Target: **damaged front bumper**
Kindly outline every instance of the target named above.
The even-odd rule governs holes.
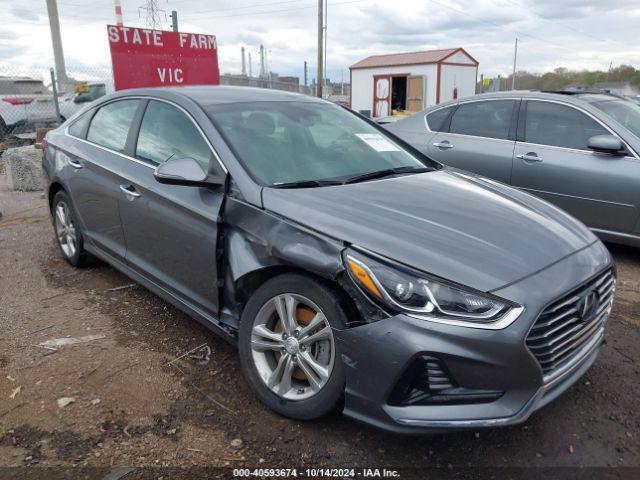
[[[596,358],[603,340],[602,331],[593,336],[551,378],[543,376],[540,365],[525,343],[528,331],[547,305],[611,265],[611,256],[599,241],[526,279],[491,293],[524,305],[525,310],[513,324],[501,330],[487,330],[439,324],[401,314],[375,322],[335,332],[346,375],[345,400],[345,415],[386,430],[398,433],[428,433],[453,429],[482,428],[511,425],[523,422],[535,411],[549,403],[565,391],[585,373]],[[427,394],[421,393],[417,387],[433,381],[436,387]]]

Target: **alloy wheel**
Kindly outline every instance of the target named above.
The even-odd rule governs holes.
[[[274,297],[265,303],[258,313],[253,324],[251,336],[252,357],[259,375],[268,388],[279,396],[289,400],[302,400],[312,397],[320,391],[330,378],[335,359],[335,346],[333,334],[330,324],[319,307],[306,297],[297,294],[285,293]]]
[[[55,229],[58,240],[63,253],[67,258],[71,258],[75,255],[77,248],[77,240],[76,231],[70,209],[66,202],[61,201],[56,204],[55,211]]]

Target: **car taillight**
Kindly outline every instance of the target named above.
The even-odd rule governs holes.
[[[29,104],[33,102],[33,98],[15,97],[6,97],[2,99],[2,100],[13,105],[18,105]]]

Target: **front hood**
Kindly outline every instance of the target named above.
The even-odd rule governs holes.
[[[510,187],[483,178],[449,169],[342,186],[298,189],[263,189],[264,208],[322,233],[374,252],[412,267],[482,291],[490,291],[525,277],[596,241],[596,237],[581,223],[548,203]]]

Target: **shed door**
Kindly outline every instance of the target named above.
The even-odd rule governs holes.
[[[386,75],[384,76],[374,76],[373,80],[374,82],[374,94],[373,117],[384,117],[390,115],[391,84],[391,75]]]
[[[409,76],[408,79],[407,110],[413,112],[418,112],[424,108],[425,76]]]

